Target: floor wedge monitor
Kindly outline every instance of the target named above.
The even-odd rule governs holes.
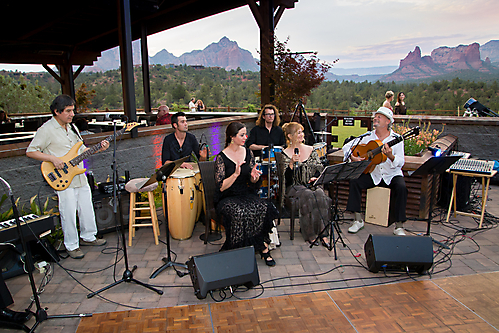
[[[259,277],[254,248],[251,246],[237,249],[192,257],[188,262],[189,273],[193,284],[194,292],[198,299],[204,299],[209,291],[224,288],[230,286],[246,285],[247,289],[259,284]]]
[[[411,271],[415,271],[422,274],[430,268],[433,264],[433,249],[432,238],[425,236],[407,236],[385,235],[374,235],[370,234],[364,246],[365,254],[369,271],[376,273],[380,270],[399,269],[406,271],[407,267]]]

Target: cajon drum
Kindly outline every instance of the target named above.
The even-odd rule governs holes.
[[[390,197],[390,189],[381,187],[375,187],[367,190],[366,205],[365,222],[373,224],[380,225],[386,227],[388,226]]]

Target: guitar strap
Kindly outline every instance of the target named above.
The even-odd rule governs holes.
[[[70,123],[71,128],[79,138],[82,141],[84,141],[80,134],[76,129],[77,128],[75,128],[73,123]]]

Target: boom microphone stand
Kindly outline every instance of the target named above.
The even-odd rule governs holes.
[[[91,313],[83,314],[76,314],[56,315],[48,316],[46,310],[41,306],[34,280],[33,273],[33,263],[31,251],[25,240],[19,217],[19,212],[15,203],[15,200],[10,186],[4,179],[0,177],[0,181],[4,183],[8,189],[8,195],[10,198],[17,229],[21,242],[23,251],[22,256],[25,257],[25,261],[33,297],[36,307],[36,312],[34,313],[36,321],[32,327],[30,328],[23,324],[18,324],[18,328],[30,332],[34,332],[38,325],[42,322],[48,319],[63,318],[70,318],[89,317],[93,315]],[[13,324],[13,326],[17,324]]]
[[[314,136],[314,132],[309,119],[305,111],[305,109],[301,99],[300,99],[296,106],[290,122],[293,122],[295,116],[298,112],[299,120],[300,124],[302,124],[302,120],[303,116],[306,120],[307,125],[308,123],[308,134],[306,142],[307,144],[312,145],[317,142],[316,141]]]
[[[122,209],[120,197],[120,191],[117,191],[117,185],[118,181],[117,176],[116,147],[116,122],[114,122],[114,139],[113,162],[113,209],[115,220],[120,220],[121,226],[121,232],[122,242],[124,254],[125,270],[121,279],[95,292],[88,294],[86,298],[90,298],[99,293],[124,282],[133,282],[154,291],[160,295],[162,295],[163,291],[155,288],[147,284],[133,278],[133,271],[138,268],[135,264],[131,270],[129,269],[126,240],[125,237],[125,226],[124,226]],[[119,206],[119,215],[118,212],[118,204]]]

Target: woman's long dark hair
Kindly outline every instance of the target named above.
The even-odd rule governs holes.
[[[225,147],[226,147],[230,144],[233,137],[235,137],[240,130],[246,126],[240,122],[232,122],[227,126],[226,130]]]

